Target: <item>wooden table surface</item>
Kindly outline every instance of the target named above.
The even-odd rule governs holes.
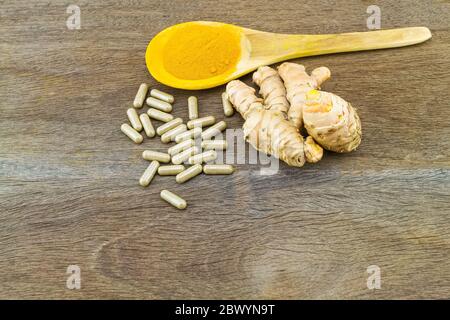
[[[449,104],[450,8],[448,1],[378,1],[383,29],[411,26],[428,26],[434,37],[426,43],[405,48],[296,59],[310,69],[326,64],[334,76],[322,87],[351,101],[358,108],[363,128],[363,142],[356,152],[345,155],[326,153],[321,163],[294,169],[282,164],[277,175],[259,176],[260,165],[240,164],[232,177],[202,176],[180,186],[171,177],[157,177],[147,189],[139,186],[137,181],[148,163],[140,158],[143,149],[164,149],[158,139],[146,139],[142,145],[135,145],[119,131],[141,81],[175,95],[174,115],[187,118],[186,98],[191,94],[198,95],[201,114],[222,117],[220,97],[223,87],[193,93],[159,85],[146,71],[144,56],[147,43],[156,33],[173,24],[193,20],[223,21],[265,31],[285,33],[329,33],[366,31],[367,8],[372,1],[243,1],[75,1],[81,11],[81,30],[70,30],[66,27],[68,1],[3,1],[0,8],[0,298],[147,298],[151,299],[194,298],[279,298],[295,299],[450,298],[450,108]],[[158,197],[164,187],[177,192],[189,202],[188,210],[180,211],[169,206]],[[81,290],[69,290],[66,286],[68,265],[81,267]],[[371,264],[381,269],[381,289],[369,290],[366,284]],[[243,120],[237,115],[227,120],[230,128],[240,128]]]

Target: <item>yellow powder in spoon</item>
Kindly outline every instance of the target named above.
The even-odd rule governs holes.
[[[205,79],[234,71],[240,58],[241,52],[240,36],[236,29],[229,26],[216,26],[205,24],[188,24],[175,31],[168,40],[164,48],[163,61],[165,69],[177,78],[191,80]]]

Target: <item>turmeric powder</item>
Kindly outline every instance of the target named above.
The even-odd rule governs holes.
[[[181,25],[168,40],[164,48],[163,63],[166,70],[179,79],[194,80],[204,79],[232,72],[235,70],[241,55],[241,51],[240,34],[234,29],[226,25],[211,25],[207,23],[197,23],[193,24],[187,23]]]

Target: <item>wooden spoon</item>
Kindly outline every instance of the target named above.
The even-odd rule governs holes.
[[[210,88],[221,85],[248,73],[263,65],[267,65],[286,60],[301,57],[334,53],[389,48],[406,46],[423,42],[431,38],[431,31],[425,27],[415,27],[385,30],[336,34],[308,35],[281,34],[265,32],[217,22],[194,21],[175,25],[163,30],[152,39],[147,48],[146,55],[146,62],[148,70],[155,79],[164,84],[172,87],[191,90]],[[214,26],[224,27],[240,35],[241,43],[241,53],[238,63],[228,72],[208,78],[196,80],[180,79],[166,70],[163,61],[163,50],[166,43],[175,32],[190,24],[203,24]]]

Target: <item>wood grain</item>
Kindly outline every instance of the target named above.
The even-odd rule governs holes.
[[[119,131],[141,81],[175,95],[174,115],[187,118],[187,96],[198,95],[201,114],[222,117],[220,94],[224,87],[200,92],[188,92],[160,86],[149,76],[144,63],[145,46],[157,32],[175,23],[192,20],[215,20],[276,33],[326,33],[366,31],[366,8],[372,1],[277,1],[277,6],[266,1],[129,1],[75,2],[81,9],[81,30],[67,30],[67,1],[36,1],[31,6],[28,1],[5,1],[0,8],[1,41],[0,46],[0,298],[273,298],[277,299],[450,298],[450,139],[449,76],[450,62],[449,3],[445,1],[380,1],[383,28],[428,26],[434,37],[424,44],[397,49],[333,55],[300,59],[309,70],[322,64],[331,68],[333,77],[324,87],[349,100],[358,108],[363,124],[363,143],[355,153],[346,155],[326,154],[322,162],[299,169],[283,166],[276,176],[258,176],[259,165],[239,165],[236,174],[226,177],[203,176],[179,186],[168,177],[157,177],[148,189],[139,187],[137,180],[147,165],[140,155],[145,148],[164,149],[155,138],[137,147]],[[175,191],[189,202],[189,210],[177,211],[158,198],[163,187]],[[66,267],[72,263],[81,266],[82,289],[66,289]],[[379,265],[382,276],[382,289],[369,291],[366,286],[368,265]],[[237,116],[227,120],[230,128],[239,128],[243,121]]]

